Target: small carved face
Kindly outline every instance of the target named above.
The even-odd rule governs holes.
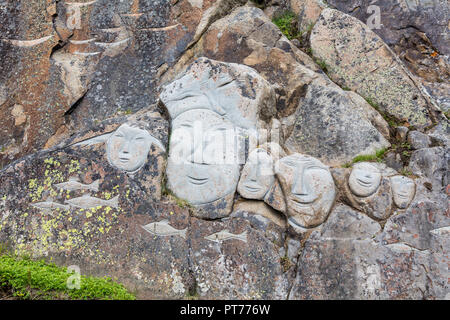
[[[299,154],[294,154],[278,160],[275,170],[286,200],[286,213],[291,223],[293,223],[301,227],[313,227],[323,222],[326,218],[333,204],[336,194],[334,182],[329,169],[317,159]]]
[[[274,165],[272,157],[263,149],[258,148],[251,152],[241,174],[241,177],[238,186],[238,192],[244,197],[248,199],[253,199],[262,200],[269,190],[275,181],[273,166]]]
[[[414,197],[415,191],[415,184],[413,180],[407,177],[398,175],[390,178],[394,202],[397,206],[397,207],[401,209],[405,209],[410,203]]]
[[[216,113],[206,109],[195,109],[184,112],[172,121],[173,129],[170,144],[170,151],[167,172],[169,186],[178,197],[185,199],[195,205],[205,204],[218,200],[235,191],[239,177],[239,164],[237,160],[237,147],[236,143],[237,137],[232,123]]]
[[[368,197],[376,192],[380,185],[381,178],[381,174],[380,170],[371,164],[366,162],[362,162],[354,165],[351,173],[349,177],[349,185],[351,192],[360,197]]]
[[[150,134],[145,130],[133,127],[126,124],[123,124],[111,135],[106,144],[107,157],[110,164],[119,169],[129,172],[133,172],[138,170],[145,164],[151,145]]]

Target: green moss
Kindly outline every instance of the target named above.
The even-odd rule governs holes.
[[[48,263],[43,260],[34,261],[28,257],[18,257],[8,254],[2,254],[0,257],[0,287],[12,291],[14,296],[24,299],[75,299],[126,300],[134,300],[135,296],[127,291],[123,286],[113,281],[109,277],[99,278],[81,275],[80,278],[80,289],[68,289],[67,284],[68,278],[74,274],[67,273],[67,268],[58,266],[52,263]]]
[[[369,155],[360,155],[354,158],[350,164],[345,164],[342,166],[347,168],[351,166],[351,164],[353,164],[359,162],[368,162],[373,161],[382,162],[384,156],[388,149],[386,148],[385,148],[378,150],[375,154]]]
[[[274,17],[272,21],[281,31],[286,37],[290,40],[297,38],[301,37],[301,33],[297,30],[297,17],[295,13],[291,11],[286,11]]]

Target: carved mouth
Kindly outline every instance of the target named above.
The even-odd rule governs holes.
[[[397,195],[400,199],[404,199],[404,200],[408,199],[408,195],[407,194],[403,194],[397,193]]]
[[[257,192],[261,190],[261,188],[253,185],[245,185],[245,189],[250,192]]]
[[[188,177],[189,182],[195,185],[203,185],[207,183],[209,179],[207,178],[196,178],[188,175],[187,177]]]
[[[310,196],[301,197],[299,196],[292,196],[291,199],[294,202],[299,206],[305,206],[303,207],[310,206],[316,199],[316,197]]]
[[[372,181],[370,180],[363,180],[358,178],[356,179],[359,184],[364,187],[370,187],[372,185]]]
[[[121,157],[120,156],[119,161],[122,163],[126,163],[130,161],[130,159],[129,158]]]

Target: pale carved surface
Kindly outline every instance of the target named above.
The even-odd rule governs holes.
[[[300,154],[293,154],[279,160],[276,165],[276,175],[282,188],[286,203],[286,210],[285,214],[290,222],[301,227],[307,228],[316,226],[322,223],[327,217],[334,203],[336,192],[334,182],[328,167],[315,158]]]
[[[407,208],[413,199],[415,194],[415,184],[413,179],[403,176],[398,175],[390,178],[394,202],[398,208],[403,209]]]
[[[378,189],[380,185],[381,179],[381,174],[380,170],[371,164],[366,162],[362,162],[354,165],[351,173],[349,179],[349,185],[352,192],[356,195],[362,197],[367,197],[375,193]]]
[[[140,169],[145,163],[152,144],[152,138],[148,131],[141,129],[135,125],[123,124],[108,138],[106,145],[106,152],[109,163],[116,168],[129,172],[134,172]]]
[[[258,148],[251,152],[243,169],[241,175],[237,190],[243,197],[249,199],[262,200],[266,195],[275,182],[274,169],[273,171],[274,163],[273,158],[269,155],[267,151],[260,148]]]
[[[194,205],[206,204],[220,199],[229,194],[234,192],[239,178],[239,165],[236,161],[232,160],[227,163],[225,157],[230,156],[234,149],[224,138],[224,132],[234,132],[232,123],[211,110],[198,109],[186,111],[172,121],[173,134],[171,137],[167,173],[169,187],[179,197],[187,200]],[[196,130],[196,125],[202,126],[202,130]],[[199,132],[200,137],[194,135]],[[224,149],[218,150],[218,146]]]

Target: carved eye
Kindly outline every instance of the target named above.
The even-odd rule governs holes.
[[[284,161],[283,163],[287,166],[294,167],[296,165],[294,161]]]
[[[123,134],[119,133],[117,133],[113,136],[120,138],[123,138],[124,137]]]
[[[323,170],[327,170],[323,167],[319,166],[310,166],[312,167],[308,167],[308,169],[313,169],[320,170],[318,169]]]
[[[144,139],[144,137],[138,137],[134,139],[137,141],[143,141]]]

